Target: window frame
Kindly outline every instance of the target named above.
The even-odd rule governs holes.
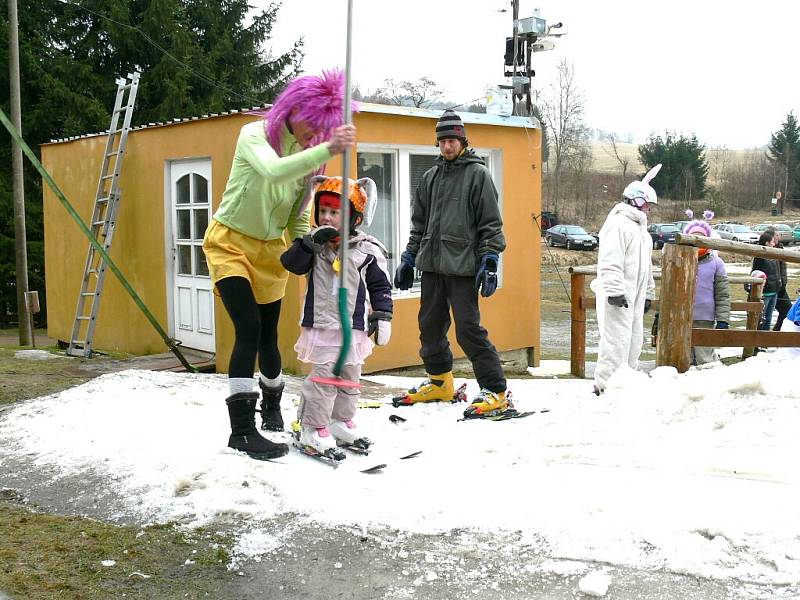
[[[431,145],[376,143],[357,143],[356,154],[356,165],[358,153],[375,153],[392,154],[392,173],[393,202],[397,208],[394,216],[393,233],[396,247],[387,249],[399,261],[400,254],[404,251],[410,234],[412,205],[415,191],[410,189],[409,175],[410,155],[422,155],[439,156],[439,148]],[[501,148],[483,147],[472,147],[477,155],[483,158],[498,192],[498,201],[501,217],[504,218],[503,161],[503,152]],[[410,290],[404,291],[393,289],[393,298],[400,299],[420,296],[420,282],[416,282]],[[498,266],[498,289],[503,287],[503,255],[501,254]]]

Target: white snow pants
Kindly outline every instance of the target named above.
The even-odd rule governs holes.
[[[607,296],[599,290],[594,290],[596,294],[596,312],[600,335],[597,363],[594,374],[594,382],[600,390],[604,390],[608,379],[624,362],[633,369],[638,368],[643,341],[644,292],[635,296],[626,293],[629,308],[618,307],[608,304]]]

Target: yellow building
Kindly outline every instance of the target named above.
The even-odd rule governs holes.
[[[167,332],[188,347],[215,353],[218,372],[226,372],[233,341],[233,327],[218,297],[213,295],[201,247],[204,231],[223,194],[240,127],[257,116],[236,112],[145,126],[130,131],[120,180],[121,202],[111,256]],[[508,248],[502,258],[499,289],[493,297],[481,300],[482,321],[499,351],[530,349],[533,362],[538,363],[540,340],[539,288],[540,280],[540,232],[532,217],[541,211],[541,132],[535,119],[460,112],[472,147],[485,159],[499,191]],[[365,103],[353,119],[358,130],[358,148],[352,176],[371,176],[378,185],[380,202],[375,219],[368,230],[389,248],[392,270],[408,239],[411,203],[416,183],[437,156],[434,129],[441,112]],[[49,336],[68,342],[71,335],[88,242],[47,186],[44,193],[45,259]],[[85,221],[90,219],[106,138],[99,134],[43,144],[41,161]],[[108,272],[93,341],[94,348],[141,354],[165,352],[165,344],[113,275]],[[388,347],[378,348],[363,369],[369,371],[420,364],[417,320],[419,292],[396,292],[392,342]],[[297,336],[306,280],[290,275],[279,328],[279,343],[286,371],[301,371],[293,349]],[[328,174],[339,174],[342,164],[337,156],[327,167]],[[451,330],[451,341],[456,357],[462,355]]]

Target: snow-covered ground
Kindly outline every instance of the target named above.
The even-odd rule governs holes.
[[[440,404],[393,408],[389,403],[377,409],[361,409],[356,421],[377,442],[372,457],[350,456],[337,471],[295,452],[273,462],[254,461],[224,447],[229,431],[224,399],[228,390],[224,376],[131,371],[106,375],[56,395],[23,402],[0,416],[0,461],[27,462],[58,479],[87,472],[100,477],[117,496],[127,498],[129,512],[144,522],[176,521],[190,528],[223,521],[238,526],[237,560],[266,553],[282,545],[281,536],[269,535],[258,525],[287,512],[316,523],[428,533],[469,529],[487,532],[519,532],[517,545],[541,545],[552,559],[590,561],[773,584],[800,583],[800,475],[796,464],[800,451],[800,395],[794,370],[800,363],[769,352],[735,365],[696,369],[680,375],[666,366],[646,374],[625,369],[610,380],[607,395],[594,397],[589,381],[558,378],[561,365],[542,365],[547,378],[509,381],[519,410],[548,410],[523,419],[500,422],[458,421],[465,405]],[[367,379],[391,386],[405,386],[410,380],[386,376]],[[358,470],[381,461],[389,464],[384,472],[367,476]],[[290,421],[294,411],[287,393],[283,417]],[[397,458],[413,450],[423,450],[417,458],[401,461]],[[406,423],[390,423],[390,414],[404,416]]]

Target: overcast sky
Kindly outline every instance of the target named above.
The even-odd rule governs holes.
[[[709,147],[724,145],[731,148],[763,146],[798,102],[798,83],[792,63],[800,3],[793,0],[764,0],[755,3],[736,0],[673,0],[666,2],[627,0],[600,2],[593,0],[522,0],[520,17],[531,16],[536,5],[549,22],[563,21],[569,33],[556,41],[556,50],[536,54],[534,87],[545,90],[554,79],[556,63],[564,57],[574,64],[577,83],[586,96],[586,121],[589,126],[631,135],[639,142],[655,131],[693,132]],[[486,86],[503,83],[504,38],[511,34],[510,0],[354,0],[353,81],[371,92],[387,78],[416,80],[425,75],[443,86],[448,100],[465,103],[484,96]],[[298,36],[305,36],[305,71],[310,73],[345,64],[346,0],[284,0],[274,32],[273,52],[285,51]],[[265,6],[270,0],[254,0],[255,6]]]

